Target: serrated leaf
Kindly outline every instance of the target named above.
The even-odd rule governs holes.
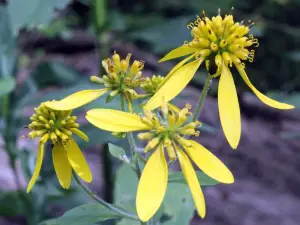
[[[0,79],[0,97],[4,95],[8,94],[14,90],[16,83],[14,78],[9,76],[10,77],[7,77]]]
[[[103,221],[111,219],[114,219],[121,218],[121,215],[99,204],[85,204],[70,210],[70,211],[67,212],[61,217],[60,218],[42,222],[41,224],[46,225],[83,225],[92,224]]]
[[[14,1],[9,1],[8,5],[8,9],[11,21],[13,31],[14,35],[18,35],[20,29],[24,27],[43,26],[48,25],[54,17],[55,13],[55,9],[61,9],[65,7],[71,0],[49,0],[45,1],[37,0],[29,0],[25,1],[21,0],[12,0]]]
[[[202,187],[203,186],[210,186],[218,184],[219,182],[211,178],[204,173],[199,171],[196,171],[197,176],[199,181]],[[182,172],[174,172],[169,174],[168,182],[171,183],[182,183],[186,184],[186,181]]]
[[[123,159],[128,157],[126,157],[126,153],[124,149],[113,144],[109,143],[108,145],[110,154],[116,158],[120,160],[125,160]]]

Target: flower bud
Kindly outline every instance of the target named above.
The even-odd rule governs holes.
[[[147,140],[153,138],[155,134],[150,132],[145,132],[147,133],[140,133],[137,135],[138,139],[143,140]]]
[[[144,150],[146,152],[147,152],[152,149],[156,147],[160,141],[160,139],[161,138],[158,137],[154,138],[150,141],[148,143]]]

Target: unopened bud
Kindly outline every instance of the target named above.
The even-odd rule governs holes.
[[[176,159],[176,156],[174,148],[172,145],[170,145],[166,147],[166,150],[168,154],[170,160],[172,161]]]
[[[104,80],[96,76],[91,76],[90,79],[91,82],[97,83],[103,85],[105,83]]]
[[[182,137],[179,136],[179,135],[175,135],[177,136],[175,137],[177,142],[182,145],[187,147],[191,147],[192,146],[190,142],[188,142],[190,141]]]
[[[225,65],[229,65],[232,66],[232,60],[228,52],[223,52],[222,55],[222,57],[224,61]]]
[[[145,132],[147,133],[140,133],[137,135],[138,139],[143,140],[147,140],[153,138],[155,134],[150,132]]]
[[[113,61],[115,66],[120,69],[121,67],[120,57],[115,51],[112,57]]]
[[[114,97],[119,94],[119,90],[117,90],[119,89],[115,90],[111,92],[110,91],[110,96],[113,97]]]
[[[157,137],[148,142],[147,146],[145,147],[144,151],[147,152],[152,149],[156,147],[160,141],[160,139],[161,138]]]

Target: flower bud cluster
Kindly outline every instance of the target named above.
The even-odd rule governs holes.
[[[86,135],[78,129],[80,124],[76,123],[77,116],[71,116],[71,110],[65,111],[58,111],[48,108],[43,102],[38,108],[34,108],[35,113],[30,117],[31,123],[29,124],[29,128],[31,131],[28,135],[31,139],[41,137],[40,140],[41,142],[45,142],[50,139],[54,143],[59,141],[63,143],[69,139],[73,133],[84,139],[87,139]]]
[[[170,160],[174,160],[176,158],[175,149],[178,145],[189,147],[191,145],[185,137],[187,135],[193,135],[198,136],[200,132],[195,129],[200,125],[200,121],[192,122],[188,122],[189,117],[193,114],[189,111],[191,106],[187,104],[185,108],[182,109],[178,112],[169,107],[167,103],[165,103],[161,106],[160,113],[156,114],[146,110],[145,109],[144,114],[141,118],[142,122],[152,128],[149,132],[139,133],[137,137],[141,140],[147,140],[148,142],[145,148],[145,153],[162,143],[168,154]]]
[[[137,94],[136,89],[143,83],[142,70],[144,66],[144,62],[136,60],[130,65],[131,54],[128,54],[126,58],[122,60],[119,55],[115,52],[112,57],[113,58],[108,58],[102,61],[102,65],[105,70],[106,74],[102,78],[95,76],[91,76],[90,80],[93,82],[104,85],[106,87],[110,90],[110,97],[114,97],[119,94],[123,94],[131,99],[132,98],[136,98]]]
[[[249,35],[250,28],[253,24],[250,20],[247,25],[242,22],[235,22],[232,15],[226,15],[223,17],[219,15],[210,19],[204,15],[202,16],[197,16],[197,20],[191,23],[187,26],[191,31],[193,38],[191,42],[185,43],[190,47],[197,49],[197,53],[199,57],[204,57],[206,60],[206,66],[211,75],[218,74],[219,76],[220,68],[223,62],[227,66],[232,66],[232,63],[240,63],[246,60],[253,62],[255,51],[251,47],[258,47],[258,40],[253,35]]]
[[[151,78],[147,77],[144,82],[140,86],[146,94],[149,94],[154,95],[158,89],[161,83],[162,83],[164,79],[165,78],[159,75],[158,76],[154,75]]]

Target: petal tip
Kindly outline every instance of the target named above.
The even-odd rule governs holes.
[[[227,178],[224,178],[221,182],[225,184],[230,184],[234,183],[235,179],[234,181],[234,176],[233,175],[229,170],[228,173],[226,177]]]
[[[240,138],[233,140],[229,140],[231,139],[227,137],[228,142],[231,147],[233,150],[237,150],[237,148],[239,144]]]
[[[205,210],[199,214],[202,219],[204,219],[206,215],[206,211]]]
[[[28,187],[27,186],[27,191],[26,189],[27,195],[31,190],[33,188]]]
[[[85,179],[85,180],[87,183],[91,183],[93,179],[92,180],[92,176],[90,176]]]
[[[145,214],[137,210],[137,214],[139,218],[142,222],[146,222],[150,220],[151,216]]]

